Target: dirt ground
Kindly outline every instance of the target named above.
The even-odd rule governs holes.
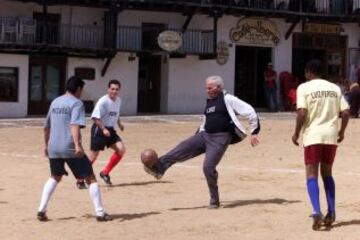
[[[56,190],[48,209],[49,222],[38,222],[35,218],[43,185],[49,176],[48,161],[42,154],[43,145],[42,126],[43,119],[0,120],[0,235],[0,239],[67,239],[157,239],[161,240],[218,239],[360,239],[360,187],[355,184],[360,182],[359,145],[360,131],[359,120],[351,119],[344,142],[338,149],[334,172],[337,190],[337,219],[333,228],[315,232],[311,228],[310,208],[305,183],[302,148],[293,146],[290,140],[294,125],[294,114],[261,114],[262,130],[260,136],[261,144],[255,148],[251,147],[248,138],[241,143],[230,146],[218,167],[221,208],[214,210],[207,209],[209,199],[207,186],[202,171],[203,156],[173,166],[159,182],[143,171],[139,158],[141,150],[150,147],[156,149],[160,156],[180,141],[194,133],[200,121],[198,116],[172,117],[124,117],[125,131],[121,134],[127,149],[126,156],[111,174],[114,187],[106,187],[99,178],[106,211],[113,215],[115,219],[111,222],[101,223],[96,222],[93,208],[87,190],[77,190],[73,176],[65,177]],[[110,155],[110,151],[104,151],[94,166],[97,175]],[[89,126],[83,132],[84,145],[88,150],[89,142]],[[326,213],[326,199],[320,181],[322,210]]]

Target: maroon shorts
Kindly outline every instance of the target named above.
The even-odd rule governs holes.
[[[305,147],[304,148],[304,159],[305,165],[322,163],[327,164],[333,164],[335,157],[336,153],[337,145],[325,144],[315,144]]]

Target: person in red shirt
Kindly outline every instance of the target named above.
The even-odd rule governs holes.
[[[270,108],[271,111],[278,111],[277,94],[277,90],[276,81],[277,75],[276,71],[273,70],[273,66],[271,62],[269,62],[264,72],[264,85],[267,102],[268,108]]]

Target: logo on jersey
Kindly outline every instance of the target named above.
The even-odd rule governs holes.
[[[53,108],[52,111],[53,114],[70,114],[70,108],[68,107],[60,107],[58,108]]]
[[[209,107],[206,111],[207,114],[214,113],[216,109],[216,106],[211,106],[213,107]]]
[[[313,92],[312,91],[311,96],[313,99],[318,98],[322,98],[326,97],[335,98],[337,97],[337,93],[334,91],[315,91],[317,92]]]
[[[118,112],[112,111],[109,112],[109,117],[116,117],[117,113]]]

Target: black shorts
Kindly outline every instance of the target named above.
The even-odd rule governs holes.
[[[65,169],[65,163],[66,163],[76,178],[85,178],[89,176],[94,174],[92,166],[87,156],[86,155],[82,158],[49,158],[50,162],[50,168],[52,176],[57,176],[68,175],[67,171]]]
[[[108,129],[110,133],[110,136],[108,137],[104,136],[102,130],[94,124],[93,123],[91,130],[91,145],[90,149],[93,151],[97,151],[104,150],[105,146],[108,148],[112,145],[118,142],[121,142],[121,139],[117,134],[114,128],[110,127],[106,127],[107,131]]]

